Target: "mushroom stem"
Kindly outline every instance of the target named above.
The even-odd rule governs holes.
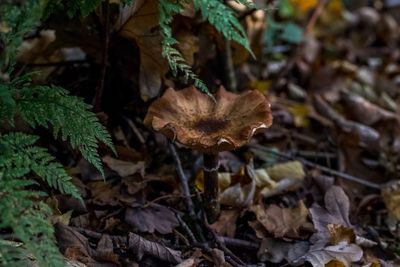
[[[219,215],[220,211],[220,206],[218,198],[218,192],[219,194],[218,185],[218,174],[219,162],[218,153],[214,154],[203,154],[203,160],[204,182],[204,191],[205,209],[207,216],[208,222],[212,223],[216,221]]]

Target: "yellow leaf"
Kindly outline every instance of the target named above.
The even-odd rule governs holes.
[[[276,186],[276,182],[270,178],[270,177],[265,169],[256,169],[254,170],[255,176],[256,186],[259,188],[263,188],[265,187],[272,188]]]
[[[11,31],[11,28],[6,24],[8,23],[2,22],[0,24],[0,32],[3,33],[7,33]]]
[[[325,264],[325,267],[345,267],[345,266],[342,262],[335,260],[330,261],[329,263]]]
[[[260,91],[262,93],[266,93],[268,90],[272,82],[269,80],[261,80],[259,81],[250,81],[248,84],[248,88],[251,89]]]
[[[308,116],[310,115],[311,111],[309,105],[305,104],[292,104],[292,105],[288,107],[289,111],[294,115],[294,122],[297,127],[308,127],[310,122]]]
[[[277,164],[271,167],[266,170],[269,176],[275,181],[279,181],[286,178],[303,179],[305,176],[305,172],[304,172],[302,164],[298,161],[292,161],[284,163],[281,164]]]
[[[327,12],[331,14],[332,15],[340,15],[342,12],[344,8],[343,5],[342,0],[330,0],[329,2],[328,0],[327,9],[326,7]]]
[[[334,224],[328,224],[328,228],[330,235],[330,242],[332,245],[336,245],[340,243],[341,242],[345,241],[349,243],[355,243],[356,237],[354,230],[354,229],[346,227],[342,225]]]
[[[293,6],[295,9],[299,11],[299,13],[304,13],[308,12],[308,11],[316,6],[318,2],[318,0],[290,0],[290,2]]]
[[[218,178],[219,188],[221,191],[225,189],[230,186],[231,182],[231,174],[227,172],[220,172],[222,173],[218,173]],[[198,189],[202,191],[204,190],[204,179],[203,172],[201,171],[199,172],[198,172],[195,178],[195,184]]]
[[[391,185],[389,185],[382,189],[381,193],[383,198],[383,200],[390,215],[397,220],[400,221],[400,189],[398,183],[394,183]]]

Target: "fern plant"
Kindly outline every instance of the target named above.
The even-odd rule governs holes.
[[[197,88],[211,96],[207,87],[201,79],[194,73],[189,65],[185,61],[182,55],[177,48],[173,47],[179,42],[172,35],[171,23],[173,19],[173,15],[183,11],[183,3],[188,2],[187,0],[179,0],[175,1],[171,0],[159,0],[160,24],[162,39],[162,54],[167,60],[174,76],[176,76],[180,70],[184,75],[187,81],[189,78]],[[201,11],[202,16],[220,32],[226,39],[235,41],[244,47],[254,56],[249,44],[245,31],[231,9],[222,2],[218,0],[192,0],[194,7],[197,11]],[[256,8],[252,2],[245,0],[238,0],[236,1],[250,8]]]
[[[9,213],[0,215],[0,229],[10,228],[17,239],[22,241],[25,247],[35,258],[38,262],[47,260],[49,264],[42,262],[42,266],[61,266],[52,263],[60,257],[52,259],[45,257],[47,250],[58,251],[53,240],[51,226],[46,220],[49,215],[47,206],[41,202],[31,200],[42,196],[42,193],[25,190],[26,186],[33,185],[32,177],[41,178],[46,184],[62,193],[81,199],[77,188],[72,184],[71,179],[60,163],[43,148],[33,145],[39,137],[26,135],[22,133],[16,132],[0,136],[0,187],[5,192],[0,191],[0,210],[8,209]],[[19,116],[33,127],[41,126],[52,129],[55,137],[61,136],[64,140],[68,140],[72,147],[77,148],[87,160],[93,164],[98,170],[102,172],[101,162],[97,152],[98,142],[100,141],[112,148],[111,139],[106,130],[99,122],[96,116],[89,111],[90,106],[84,103],[80,98],[68,95],[67,91],[59,87],[49,86],[30,86],[28,78],[25,76],[12,82],[0,84],[0,121],[6,122],[12,125],[15,116]],[[17,197],[23,197],[22,201],[26,204],[24,210],[14,209],[12,205]],[[0,263],[8,260],[7,256],[0,255]],[[29,219],[37,223],[27,228]],[[44,239],[43,243],[36,241],[39,237]],[[35,228],[31,233],[25,229]],[[38,242],[44,247],[36,247]],[[16,194],[14,199],[12,194]]]
[[[34,145],[39,137],[13,131],[7,134],[0,133],[0,211],[0,266],[28,266],[33,264],[29,261],[34,261],[37,266],[64,266],[63,258],[57,247],[54,235],[54,230],[49,221],[51,210],[42,200],[46,194],[40,190],[39,178],[51,188],[72,196],[82,201],[79,191],[73,184],[70,177],[60,163],[43,148]],[[53,130],[54,136],[67,141],[102,173],[101,161],[97,152],[98,143],[102,142],[113,149],[111,139],[104,126],[100,124],[95,114],[90,111],[90,106],[84,103],[82,99],[70,95],[65,89],[54,86],[40,86],[32,84],[28,75],[24,75],[18,78],[12,78],[12,71],[16,61],[16,55],[25,34],[35,28],[46,13],[48,0],[26,0],[23,4],[15,1],[8,1],[0,6],[0,38],[4,46],[0,58],[0,72],[7,73],[11,81],[0,81],[0,126],[6,124],[13,126],[15,117],[19,117],[33,128],[40,126]]]
[[[70,178],[60,164],[54,161],[53,157],[49,155],[45,149],[33,145],[39,137],[18,133],[11,133],[4,135],[0,135],[0,208],[2,212],[0,219],[0,229],[12,229],[13,238],[19,241],[23,246],[5,240],[0,237],[0,266],[28,266],[29,260],[27,255],[31,254],[32,259],[40,266],[64,266],[63,258],[56,245],[53,228],[48,219],[51,215],[51,210],[47,205],[38,200],[45,195],[43,192],[27,189],[37,184],[29,175],[34,174],[45,180],[49,185],[75,197],[81,199],[77,188],[71,183]]]
[[[90,106],[84,103],[82,99],[69,95],[68,91],[60,87],[44,85],[33,85],[27,75],[18,78],[12,76],[18,50],[26,33],[32,31],[39,25],[42,18],[47,18],[54,10],[66,10],[70,17],[79,15],[83,16],[90,15],[103,0],[4,0],[0,6],[0,78],[5,72],[11,79],[0,83],[0,126],[5,123],[13,125],[16,115],[33,128],[40,126],[52,130],[55,138],[61,138],[67,141],[102,173],[101,161],[97,152],[99,141],[112,148],[111,139],[106,130],[90,110]],[[40,190],[39,179],[51,188],[80,199],[79,193],[61,164],[43,148],[35,145],[38,137],[14,131],[8,134],[0,133],[0,211],[0,266],[28,266],[30,260],[34,260],[40,266],[64,266],[63,259],[57,248],[53,229],[48,219],[51,215],[51,210],[42,200],[46,194]],[[167,60],[174,75],[182,74],[203,92],[209,93],[206,85],[191,69],[176,46],[178,42],[173,36],[171,26],[174,15],[183,11],[183,4],[191,2],[196,10],[226,38],[242,45],[252,53],[245,32],[231,9],[219,0],[159,0],[160,27],[162,38],[162,54]],[[255,8],[249,0],[235,0],[251,8]],[[132,4],[134,0],[123,0],[123,4]]]

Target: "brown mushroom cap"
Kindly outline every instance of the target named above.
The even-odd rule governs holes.
[[[193,149],[206,153],[216,153],[222,151],[232,150],[242,146],[248,142],[254,134],[271,126],[272,122],[272,116],[269,103],[264,95],[257,91],[248,91],[241,94],[236,94],[228,92],[221,86],[217,93],[215,102],[208,96],[200,92],[195,87],[190,87],[176,92],[173,88],[167,89],[163,96],[152,103],[144,120],[146,125],[163,134],[169,138]]]

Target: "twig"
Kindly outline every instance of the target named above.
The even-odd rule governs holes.
[[[71,60],[55,62],[41,63],[31,63],[27,64],[27,67],[45,67],[60,66],[71,65],[80,64],[84,64],[89,63],[89,61],[85,59],[83,60]]]
[[[245,263],[230,250],[226,247],[224,240],[224,239],[216,235],[214,231],[212,231],[212,233],[214,236],[219,248],[224,252],[226,259],[231,265],[236,266],[245,266]]]
[[[224,38],[224,46],[222,55],[224,64],[224,82],[227,88],[231,91],[236,92],[237,90],[237,85],[233,63],[232,57],[231,44],[230,40],[226,38]]]
[[[196,214],[195,216],[193,201],[192,201],[189,187],[187,178],[182,167],[182,164],[178,154],[173,144],[169,142],[169,144],[168,145],[173,158],[175,163],[177,173],[180,179],[181,184],[183,191],[184,196],[187,209],[189,212],[190,216],[194,219],[196,219]]]
[[[150,201],[143,205],[143,207],[148,207],[152,205],[153,204],[157,203],[159,201],[170,198],[182,198],[183,196],[179,194],[166,194],[168,195],[164,195],[156,198],[151,201]]]
[[[338,171],[329,168],[306,160],[304,159],[293,157],[284,153],[276,151],[272,149],[259,145],[253,144],[249,144],[248,146],[254,149],[259,150],[276,155],[283,158],[293,160],[299,160],[305,165],[312,168],[315,168],[332,175],[337,176],[344,179],[361,184],[365,186],[377,189],[381,189],[382,186],[378,184],[363,180],[363,179]]]
[[[122,247],[126,248],[126,250],[131,251],[136,254],[137,258],[142,258],[143,254],[155,257],[161,260],[169,262],[175,264],[180,263],[182,260],[180,255],[177,251],[170,248],[161,243],[157,242],[151,241],[136,234],[135,233],[129,232],[128,236],[122,236],[110,235],[106,234],[111,240],[115,246]],[[72,227],[73,229],[86,236],[99,240],[104,235],[90,230],[76,227]]]
[[[71,229],[72,228],[78,232],[88,237],[99,240],[99,238],[100,240],[103,234],[90,230],[78,227],[73,227],[72,225]]]
[[[318,19],[322,13],[324,9],[325,3],[326,5],[327,0],[319,0],[317,6],[314,11],[310,19],[307,24],[306,29],[306,33],[308,34],[311,32],[315,25]]]
[[[259,246],[259,244],[254,242],[250,242],[250,241],[233,238],[226,237],[222,237],[222,238],[227,247],[228,246],[241,249],[254,250],[258,250]]]
[[[188,179],[184,172],[181,161],[175,147],[172,143],[169,143],[168,145],[175,163],[177,172],[183,189],[183,192],[187,209],[192,220],[194,224],[195,229],[201,241],[205,241],[205,238],[202,232],[204,232],[203,231],[199,223],[199,219],[196,215],[194,208],[193,202],[191,196],[188,181]]]
[[[214,230],[211,227],[207,220],[207,217],[204,213],[203,217],[203,221],[205,226],[208,230],[210,232],[219,248],[224,252],[226,260],[232,265],[236,267],[246,266],[245,265],[245,263],[231,251],[225,246],[224,239],[216,234]]]
[[[175,213],[176,217],[181,226],[188,236],[191,244],[199,243],[198,242],[196,238],[193,233],[189,227],[184,221],[179,214]]]
[[[104,89],[104,85],[105,79],[108,60],[109,38],[110,31],[109,29],[110,27],[109,0],[106,0],[104,4],[104,15],[105,19],[104,34],[104,41],[102,55],[102,65],[100,77],[93,101],[93,110],[98,113],[101,109],[101,103]]]
[[[125,116],[122,117],[128,122],[128,124],[131,128],[134,133],[139,140],[142,145],[145,144],[145,139],[142,134],[139,130],[135,124],[132,120]]]

